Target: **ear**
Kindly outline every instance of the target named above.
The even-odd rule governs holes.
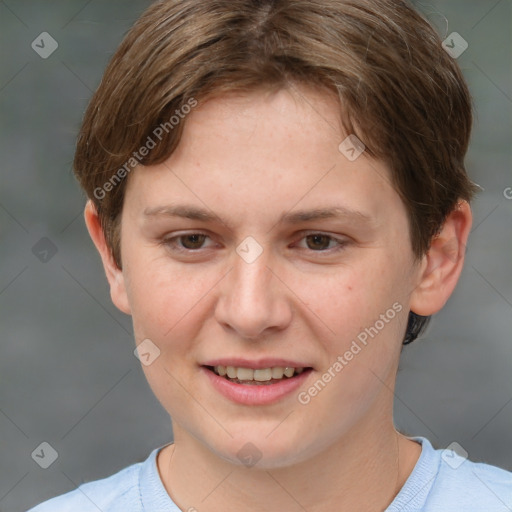
[[[460,201],[455,209],[447,217],[440,231],[433,239],[429,250],[420,263],[419,283],[411,295],[411,310],[418,315],[429,316],[441,310],[454,290],[460,276],[463,266],[467,242],[472,222],[472,214],[467,201]]]
[[[125,278],[122,271],[115,262],[110,249],[106,241],[95,206],[90,199],[86,204],[84,213],[85,221],[88,231],[101,257],[102,261],[110,288],[111,299],[118,309],[127,314],[131,314],[131,308],[130,308],[126,291]]]

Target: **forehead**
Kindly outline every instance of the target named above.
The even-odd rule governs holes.
[[[281,219],[285,211],[302,210],[302,217],[307,216],[306,209],[319,209],[328,205],[347,211],[360,211],[360,216],[378,217],[381,210],[389,209],[389,202],[401,201],[391,185],[390,173],[385,164],[370,158],[363,152],[357,159],[350,159],[340,144],[348,135],[343,129],[341,120],[342,110],[338,98],[328,91],[294,87],[277,91],[255,91],[243,94],[229,94],[206,99],[186,117],[181,141],[171,156],[161,164],[136,170],[130,178],[126,200],[135,201],[138,210],[146,214],[176,208],[178,201],[204,211],[215,206],[230,212],[273,212]]]
[[[310,136],[315,132],[324,138],[329,133],[336,141],[343,130],[341,123],[342,117],[342,106],[338,97],[333,91],[321,86],[315,87],[311,84],[290,84],[286,87],[278,88],[263,87],[245,92],[231,92],[206,96],[192,114],[186,118],[186,129],[200,130],[200,125],[222,125],[226,129],[225,123],[251,133],[256,130],[259,136],[262,129],[269,133],[286,126],[288,129],[300,127],[304,136]]]

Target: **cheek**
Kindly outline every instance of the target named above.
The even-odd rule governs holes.
[[[188,276],[191,272],[179,271],[174,271],[161,265],[153,265],[149,267],[146,263],[146,270],[141,271],[135,270],[130,272],[130,283],[128,292],[136,335],[162,340],[175,336],[177,332],[191,325],[189,319],[201,309],[197,307],[200,297],[205,294],[203,290],[208,281],[196,275],[195,279]]]
[[[393,287],[393,276],[382,279],[381,274],[361,270],[348,273],[346,278],[340,278],[337,282],[329,281],[329,287],[309,288],[316,305],[315,310],[332,332],[322,337],[317,334],[317,338],[323,345],[325,357],[314,384],[303,392],[301,404],[306,404],[306,410],[311,407],[319,421],[331,425],[330,430],[334,437],[339,436],[339,431],[347,429],[376,402],[388,405],[393,401],[392,391],[403,333],[408,313],[399,298],[399,291]]]
[[[194,377],[195,365],[195,347],[199,338],[198,334],[205,320],[202,316],[203,306],[201,299],[212,285],[206,274],[199,276],[197,269],[177,268],[164,258],[152,259],[149,251],[147,255],[139,254],[126,262],[126,271],[128,278],[128,293],[131,306],[134,332],[137,345],[147,338],[156,345],[159,354],[149,365],[141,364],[147,381],[153,392],[165,409],[178,419],[181,412],[190,409],[190,397],[196,394]]]
[[[321,338],[326,356],[319,377],[323,383],[327,381],[325,394],[319,401],[329,403],[335,408],[349,406],[355,410],[364,411],[380,392],[389,395],[385,390],[392,387],[408,314],[408,310],[403,293],[405,288],[401,262],[394,263],[392,258],[378,256],[376,251],[374,261],[361,261],[350,269],[346,268],[339,272],[336,279],[325,280],[321,285],[309,285],[311,304],[315,303],[314,310],[329,328],[328,335]]]
[[[353,338],[364,329],[373,325],[381,315],[389,311],[388,317],[396,317],[398,306],[392,307],[397,302],[403,305],[405,284],[402,273],[399,269],[400,265],[390,264],[391,258],[375,254],[374,258],[366,257],[353,265],[341,267],[330,275],[315,279],[305,278],[300,287],[306,291],[306,304],[324,323],[336,340],[342,339],[346,341]]]
[[[148,337],[157,345],[161,353],[160,361],[165,361],[166,368],[171,371],[180,370],[183,362],[195,363],[202,330],[211,325],[213,312],[213,299],[217,285],[223,274],[218,268],[211,266],[177,264],[164,255],[154,256],[155,250],[146,250],[133,255],[126,263],[126,272],[129,284],[127,288],[132,314],[134,333],[137,344]],[[147,368],[149,380],[153,368]],[[182,367],[188,368],[189,364]]]

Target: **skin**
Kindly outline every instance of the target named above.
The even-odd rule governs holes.
[[[160,356],[143,370],[153,391],[173,420],[174,443],[160,451],[157,464],[165,488],[181,509],[207,511],[375,511],[389,505],[410,474],[420,454],[420,445],[395,431],[392,415],[393,389],[409,309],[426,316],[441,310],[455,287],[463,265],[463,252],[471,225],[471,209],[464,201],[451,213],[427,254],[418,260],[412,253],[406,209],[391,183],[389,168],[365,154],[351,162],[337,148],[345,137],[338,119],[339,105],[333,95],[302,87],[272,93],[261,91],[218,97],[202,103],[187,116],[183,137],[176,151],[162,164],[136,170],[129,176],[121,221],[122,271],[114,264],[91,201],[85,208],[86,225],[102,257],[114,304],[132,317],[137,344],[148,337],[161,350]],[[403,308],[306,406],[299,403],[296,392],[273,405],[253,406],[235,404],[214,391],[198,365],[214,357],[242,357],[253,360],[269,357],[292,358],[315,368],[300,390],[307,390],[347,350],[358,334],[398,302]],[[307,221],[292,225],[277,222],[282,213],[336,205],[363,213],[368,219],[353,216]],[[221,219],[213,222],[144,214],[148,210],[173,203],[185,203],[208,209]],[[236,247],[249,235],[264,249],[261,255],[250,265],[237,254]],[[236,454],[248,441],[258,448],[261,458],[254,467],[245,467]],[[206,234],[206,239],[174,238],[189,253],[173,250],[169,238],[192,233]],[[335,240],[306,238],[313,233],[327,234],[344,242],[340,251]]]

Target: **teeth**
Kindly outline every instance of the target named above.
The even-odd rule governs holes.
[[[284,368],[282,367],[275,367],[271,369],[272,374],[272,378],[276,379],[280,379],[283,377],[284,373]]]
[[[237,368],[236,371],[236,375],[238,380],[254,380],[254,370],[249,368]]]
[[[284,375],[287,377],[292,377],[296,369],[287,367],[284,371]]]
[[[217,375],[226,376],[231,379],[237,379],[240,381],[250,381],[265,382],[274,379],[283,379],[283,377],[290,378],[303,372],[305,368],[281,367],[276,367],[260,369],[255,369],[220,365],[214,367],[214,371]]]
[[[271,368],[268,368],[264,369],[260,369],[254,370],[254,380],[263,382],[264,381],[270,381],[272,378],[272,372]]]

